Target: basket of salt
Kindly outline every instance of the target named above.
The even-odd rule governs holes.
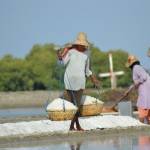
[[[60,98],[56,98],[58,99],[55,99],[48,105],[46,109],[48,113],[49,119],[55,121],[68,120],[72,120],[74,116],[77,111],[77,107],[75,106],[70,102],[69,102],[66,100]]]
[[[100,115],[101,111],[102,113],[103,106],[103,102],[93,97],[89,96],[83,96],[81,100],[80,105],[79,111],[81,116],[89,116]]]

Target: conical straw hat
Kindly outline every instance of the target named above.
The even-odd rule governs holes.
[[[73,43],[77,45],[82,45],[88,47],[89,46],[89,42],[88,42],[86,33],[82,32],[79,32],[77,36],[77,38],[75,42]]]
[[[134,63],[138,61],[140,61],[133,55],[129,55],[128,58],[126,65],[126,67],[129,67]]]

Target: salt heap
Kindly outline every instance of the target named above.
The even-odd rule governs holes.
[[[35,136],[39,137],[43,135],[46,135],[51,134],[53,137],[54,133],[67,133],[68,135],[70,124],[70,120],[64,121],[58,121],[44,120],[40,120],[38,121],[20,122],[12,123],[8,123],[0,124],[0,139],[5,138],[5,139],[9,137],[9,138],[16,137],[20,138],[27,137],[31,137]],[[116,129],[127,129],[130,127],[140,127],[139,129],[143,126],[145,128],[150,126],[141,123],[141,122],[129,116],[120,116],[104,115],[106,116],[101,116],[87,117],[79,118],[81,125],[85,130],[102,129],[112,129],[114,128],[116,132]],[[109,131],[105,130],[108,131],[104,134],[108,133],[109,135]]]
[[[84,95],[81,100],[80,107],[79,112],[80,110],[80,115],[83,116],[92,116],[99,115],[102,111],[103,106],[103,102],[93,97]]]
[[[104,102],[101,101],[95,98],[90,96],[84,95],[83,97],[82,95],[81,103],[79,104],[84,105],[89,105],[98,103],[103,105]]]
[[[77,110],[77,107],[70,102],[66,100],[61,98],[56,98],[58,99],[54,99],[47,107],[46,110],[49,111],[55,111],[60,110],[58,111],[66,109],[67,110]]]
[[[49,119],[54,120],[71,120],[74,116],[77,110],[77,107],[70,102],[67,101],[67,100],[60,98],[56,98],[58,99],[55,99],[48,105],[46,109],[48,113],[49,117]]]

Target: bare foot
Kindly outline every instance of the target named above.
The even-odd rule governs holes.
[[[85,131],[83,128],[79,127],[78,126],[77,131]]]
[[[75,131],[77,130],[73,127],[70,127],[69,130],[71,131]]]

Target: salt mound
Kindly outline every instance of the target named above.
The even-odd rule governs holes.
[[[66,100],[61,98],[56,98],[58,99],[55,99],[47,106],[46,110],[49,111],[63,111],[64,109],[67,110],[77,110],[77,107],[73,104],[70,102]]]
[[[99,103],[100,104],[101,104],[105,103],[93,97],[84,95],[84,97],[83,95],[80,103],[82,105],[87,105]]]

